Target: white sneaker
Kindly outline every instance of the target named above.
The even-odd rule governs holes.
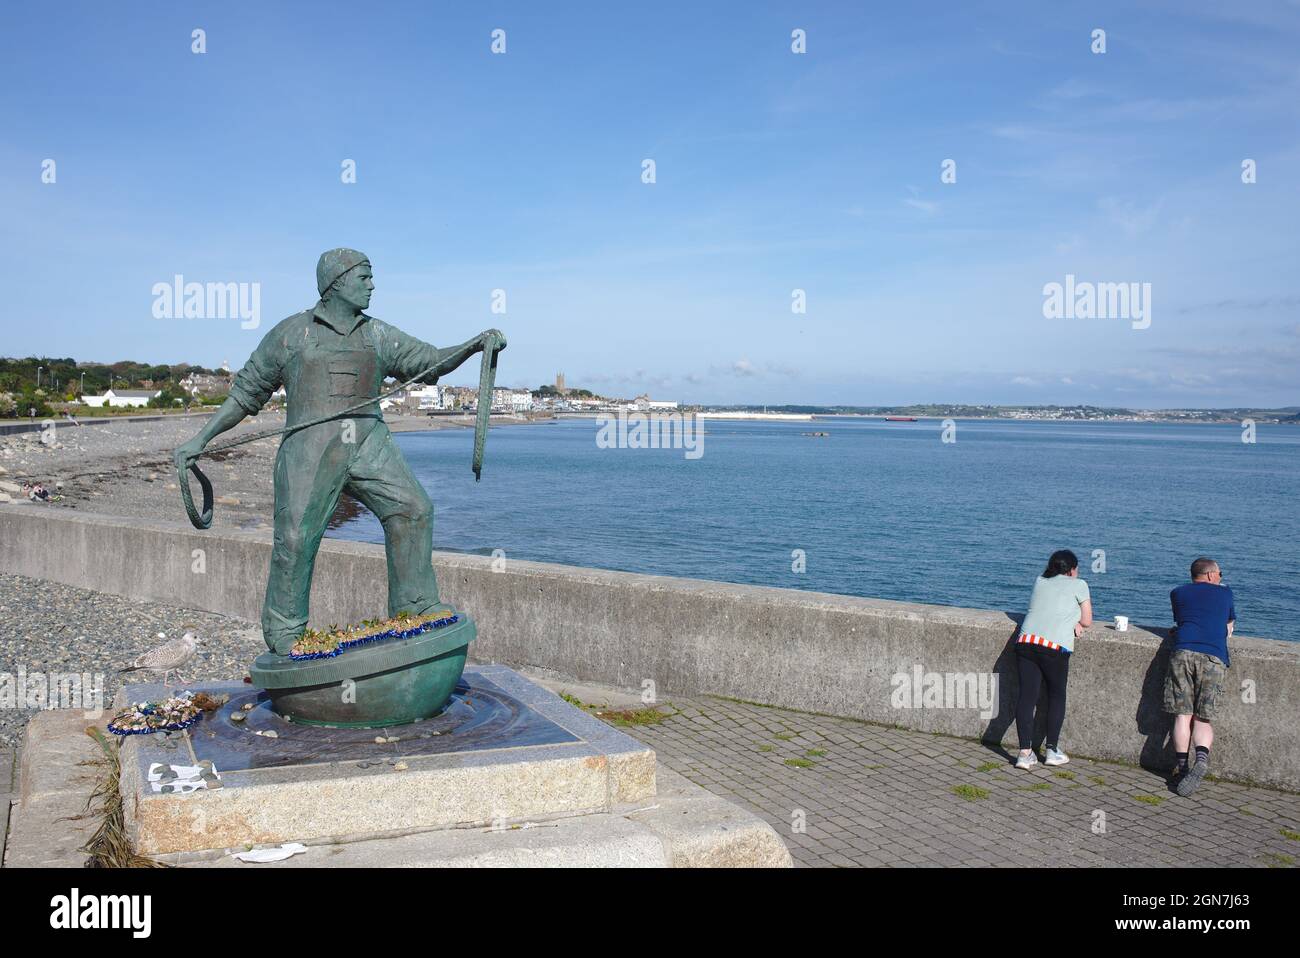
[[[1048,766],[1058,766],[1066,764],[1070,761],[1069,757],[1062,751],[1058,749],[1048,748],[1045,754],[1044,764]]]
[[[1015,765],[1016,769],[1031,769],[1037,766],[1039,762],[1037,755],[1032,751],[1027,754],[1020,754],[1017,758]]]

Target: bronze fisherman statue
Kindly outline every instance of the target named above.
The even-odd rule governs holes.
[[[414,477],[385,425],[379,404],[385,377],[433,382],[479,352],[484,353],[475,466],[477,474],[487,416],[483,396],[490,393],[489,359],[506,346],[503,334],[492,329],[458,346],[439,349],[364,313],[374,288],[370,261],[359,251],[341,248],[324,252],[317,265],[318,304],[286,319],[267,333],[233,381],[229,397],[201,431],[175,451],[175,461],[184,483],[187,468],[200,477],[208,498],[211,488],[194,464],[209,442],[259,410],[282,384],[287,393],[287,420],[274,468],[274,541],[262,618],[263,637],[269,649],[285,656],[306,628],[313,567],[322,537],[344,489],[374,513],[384,528],[387,563],[389,616],[402,611],[418,617],[440,605],[432,564],[432,505],[427,494]],[[210,511],[201,523],[191,510],[191,519],[202,528],[210,521]]]

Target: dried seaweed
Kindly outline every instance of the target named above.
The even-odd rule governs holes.
[[[87,800],[83,815],[96,815],[101,822],[90,839],[82,848],[89,856],[85,868],[163,868],[172,866],[135,853],[125,829],[124,805],[120,789],[121,770],[119,753],[120,747],[116,742],[110,743],[99,728],[91,727],[85,731],[100,744],[104,757],[94,763],[102,767],[103,772],[94,790]]]

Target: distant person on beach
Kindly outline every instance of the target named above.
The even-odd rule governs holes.
[[[34,502],[40,502],[49,503],[62,501],[65,497],[60,494],[52,494],[40,483],[30,483],[24,482],[21,487],[22,494]]]
[[[1164,690],[1164,710],[1174,715],[1173,739],[1177,760],[1173,784],[1177,795],[1188,797],[1199,787],[1208,770],[1209,751],[1213,741],[1213,722],[1220,713],[1229,661],[1228,642],[1235,627],[1235,609],[1232,590],[1222,583],[1221,571],[1216,561],[1202,556],[1191,564],[1191,582],[1173,589],[1170,598],[1175,625],[1174,640]],[[1189,743],[1195,747],[1195,759],[1189,769]]]
[[[1040,763],[1032,747],[1036,707],[1041,686],[1046,683],[1048,700],[1044,763],[1049,766],[1065,765],[1070,759],[1059,747],[1059,738],[1065,714],[1069,662],[1075,640],[1092,622],[1090,592],[1086,581],[1078,577],[1078,559],[1072,551],[1060,550],[1052,554],[1043,573],[1035,582],[1028,609],[1015,646],[1019,687],[1016,718],[1020,752],[1015,764],[1018,769],[1032,769]]]

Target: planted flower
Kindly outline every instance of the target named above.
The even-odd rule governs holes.
[[[461,617],[444,608],[421,616],[414,616],[404,612],[390,618],[379,620],[366,620],[359,624],[343,628],[332,626],[326,630],[306,629],[290,650],[290,658],[297,660],[315,659],[335,656],[350,648],[380,640],[409,638],[439,628],[455,624]]]

